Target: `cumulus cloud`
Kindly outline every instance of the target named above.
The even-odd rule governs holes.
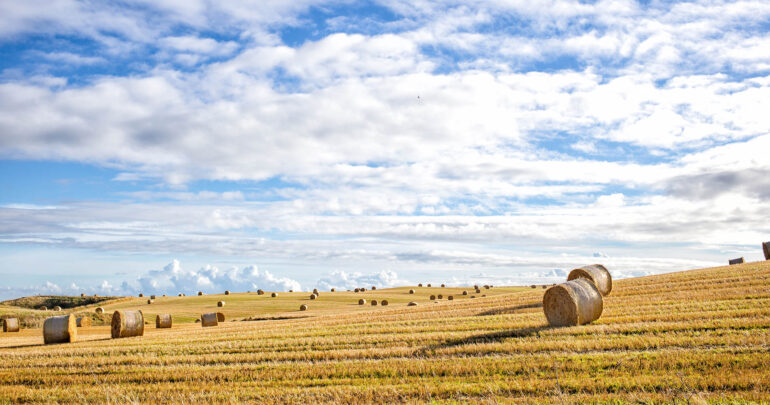
[[[351,290],[359,287],[363,287],[368,289],[374,286],[378,288],[386,288],[411,284],[405,280],[401,280],[396,272],[389,270],[384,270],[374,273],[348,272],[340,270],[335,270],[321,278],[316,282],[316,286],[322,290],[327,290],[334,287],[338,290]]]

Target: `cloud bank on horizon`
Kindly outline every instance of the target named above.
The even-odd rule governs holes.
[[[204,278],[215,288],[266,283],[282,288],[437,279],[533,282],[606,255],[620,275],[649,274],[724,263],[732,256],[761,260],[760,241],[769,240],[770,151],[770,3],[755,1],[638,2],[634,1],[364,1],[140,1],[132,5],[61,0],[0,2],[0,248],[6,256],[0,272],[10,283],[0,293],[6,297],[33,291],[148,288],[154,282],[169,288],[190,288]],[[178,257],[197,271],[152,270]],[[108,260],[126,264],[121,272],[100,263]]]

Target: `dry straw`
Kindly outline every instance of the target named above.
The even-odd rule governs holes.
[[[313,289],[313,294],[318,295],[320,295],[319,291],[317,290],[319,289]]]
[[[220,307],[224,307],[225,305],[225,301],[218,301],[217,306]]]
[[[612,289],[612,278],[608,270],[602,264],[594,264],[572,270],[569,274],[567,279],[568,281],[580,278],[584,278],[590,280],[595,284],[602,296],[608,296]]]
[[[739,257],[741,258],[730,259],[728,263],[729,263],[729,265],[743,264],[745,261],[743,257]]]
[[[364,299],[359,299],[358,304],[360,305],[364,305],[366,304],[366,300]]]
[[[19,319],[15,317],[11,318],[7,318],[3,320],[3,332],[19,332],[20,330],[20,326]]]
[[[441,284],[441,287],[444,288],[445,286],[445,284]]]
[[[603,301],[601,293],[594,283],[585,278],[578,278],[550,288],[545,293],[543,299],[544,312],[551,326],[573,326],[586,324],[600,318],[603,308]]]
[[[173,320],[172,321],[172,316],[169,314],[158,314],[156,317],[156,329],[167,328],[172,328]]]
[[[359,288],[355,288],[354,291],[356,293],[360,292],[360,289]]]
[[[75,316],[71,314],[69,315],[56,316],[48,318],[44,321],[43,328],[44,344],[60,343],[67,343],[76,341],[77,337],[77,325]]]
[[[143,336],[144,332],[144,318],[141,310],[117,310],[113,312],[111,323],[111,334],[112,338],[120,338],[138,336]]]
[[[208,327],[217,326],[218,324],[217,313],[206,313],[201,315],[200,321],[202,325],[202,327]]]
[[[264,295],[264,291],[260,289],[258,289],[257,292],[258,295]]]
[[[433,286],[429,283],[428,282],[427,287],[431,287]]]
[[[225,322],[225,315],[221,312],[217,312],[216,314],[218,323],[219,322]]]
[[[387,306],[389,304],[388,300],[381,300],[380,305],[383,306]]]
[[[301,304],[303,305],[300,305],[300,311],[306,311],[308,308],[309,307],[305,304]]]
[[[138,296],[139,297],[141,298],[144,297],[143,293],[139,293]]]
[[[81,316],[83,317],[79,317],[76,319],[76,323],[77,327],[89,327],[92,325],[92,321],[90,317]]]
[[[98,307],[95,309],[95,313],[100,314],[104,313],[104,309],[102,307]]]

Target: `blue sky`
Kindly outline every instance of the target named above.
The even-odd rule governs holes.
[[[731,257],[762,260],[760,243],[769,239],[770,151],[770,6],[764,2],[504,1],[151,1],[122,3],[57,0],[0,3],[0,252],[0,298],[39,293],[169,293],[227,289],[351,288],[368,284],[384,286],[421,282],[524,284],[561,281],[565,269],[602,261],[618,278],[723,264]]]

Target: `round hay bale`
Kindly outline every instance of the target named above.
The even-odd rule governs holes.
[[[377,306],[378,304],[377,300],[372,300],[371,303],[372,306]]]
[[[479,289],[479,286],[478,285],[474,285],[473,288],[477,290]]]
[[[76,323],[77,327],[89,327],[92,325],[92,321],[90,317],[81,316],[83,317],[79,317],[76,319]]]
[[[289,293],[293,293],[294,292],[293,289],[288,290]]]
[[[383,306],[387,306],[389,304],[388,300],[381,300],[380,305]]]
[[[770,241],[766,242],[763,242],[762,245],[765,260],[770,260]]]
[[[53,309],[53,311],[62,311],[62,308],[59,306],[55,306]]]
[[[732,265],[743,264],[745,261],[743,257],[738,257],[740,258],[731,259],[728,261],[729,265]]]
[[[218,301],[217,306],[220,307],[224,307],[225,305],[225,301]]]
[[[335,292],[336,291],[335,288],[331,288],[330,290],[331,292]]]
[[[360,292],[360,289],[359,288],[355,288],[354,291],[356,293]]]
[[[3,332],[19,332],[20,330],[20,326],[19,319],[15,317],[11,318],[9,318],[3,319]]]
[[[414,289],[410,289],[409,292],[409,294],[415,294],[415,290]]]
[[[199,296],[203,296],[204,295],[202,291],[198,291],[197,295]]]
[[[531,285],[532,290],[533,289],[536,289],[538,287],[535,285]]]
[[[85,297],[85,293],[81,293],[80,295],[81,297]]]
[[[428,282],[427,287],[431,287],[433,286],[429,283]]]
[[[542,289],[546,289],[549,287],[546,285],[542,285]]]
[[[111,334],[112,338],[120,338],[138,336],[143,336],[144,332],[144,318],[141,310],[137,310],[133,311],[129,310],[117,310],[113,312],[111,323]]]
[[[272,297],[274,298],[278,296],[278,294],[274,292],[271,294],[271,298]]]
[[[550,288],[545,293],[543,299],[543,309],[550,326],[571,326],[587,324],[599,318],[603,309],[603,301],[602,296],[595,284],[587,279],[581,277]]]
[[[472,299],[475,299],[476,297],[477,296],[473,295],[469,297]]]
[[[434,295],[430,295],[430,299],[429,297],[430,300],[435,300],[436,298],[436,296]]]
[[[481,293],[481,290],[477,288],[475,291],[477,293]]]
[[[453,300],[454,299],[452,295],[451,295],[446,298],[449,300]]]
[[[441,284],[441,288],[445,288],[445,284]]]
[[[153,300],[152,299],[148,299],[147,302],[148,305],[153,303]]]
[[[415,302],[413,301],[411,302],[410,302],[406,305],[411,306],[415,306],[419,305]]]
[[[143,293],[139,293],[138,296],[139,297],[141,298],[144,297]]]
[[[183,295],[184,294],[180,293],[179,292],[178,297],[182,297]]]
[[[95,313],[100,314],[104,313],[104,309],[102,307],[98,307],[95,309]]]
[[[372,290],[376,290],[376,286],[372,286],[371,289]]]
[[[303,305],[300,305],[300,311],[306,311],[308,308],[309,307],[305,304],[301,304]]]
[[[612,278],[608,270],[602,264],[594,264],[571,270],[567,279],[569,281],[579,278],[584,278],[589,280],[595,284],[602,296],[608,296],[612,289]]]
[[[156,295],[151,295],[150,299],[155,300],[156,299]]]
[[[167,328],[172,328],[173,320],[172,321],[172,316],[169,314],[158,314],[156,317],[156,329]]]
[[[419,282],[418,287],[423,287],[423,285],[424,284],[420,283]]]
[[[216,313],[217,321],[220,322],[225,322],[225,316],[222,312],[218,312]]]
[[[462,293],[462,295],[467,296],[468,294],[467,290],[464,290]]]
[[[77,340],[77,326],[75,316],[70,314],[70,315],[55,316],[49,318],[44,321],[43,328],[44,344],[62,343],[70,343]]]
[[[201,319],[195,319],[195,323],[200,323],[201,321]]]
[[[202,325],[202,327],[209,327],[216,326],[218,325],[217,314],[215,313],[206,313],[201,315],[200,321]]]
[[[313,294],[318,295],[320,295],[318,289],[316,288],[314,289],[313,290]]]
[[[164,297],[166,297],[166,294],[161,295]]]
[[[258,289],[257,292],[258,295],[264,295],[264,291],[260,289]]]
[[[44,306],[40,309],[43,311],[47,311],[49,309],[45,306]]]
[[[99,297],[99,295],[98,294],[94,294],[94,297]]]
[[[229,290],[225,290],[224,294],[226,295],[230,295],[230,291]]]
[[[441,294],[440,294],[436,297],[440,300],[441,299],[443,299],[443,295]]]
[[[364,287],[360,288],[361,293],[362,292],[365,292],[366,290],[366,288],[362,288]]]
[[[317,297],[317,295],[315,294],[311,294],[309,298],[312,300],[315,300]]]
[[[358,304],[360,305],[364,305],[366,304],[366,300],[364,299],[359,299]]]

